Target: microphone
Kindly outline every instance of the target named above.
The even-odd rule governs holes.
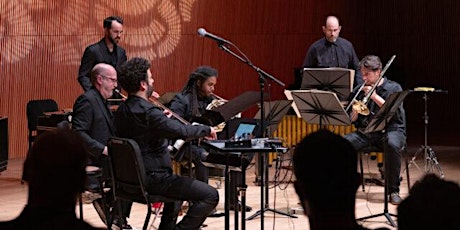
[[[216,41],[221,44],[232,44],[232,43],[222,38],[211,33],[209,33],[203,28],[199,28],[197,32],[199,36],[203,37],[207,37],[212,39]]]

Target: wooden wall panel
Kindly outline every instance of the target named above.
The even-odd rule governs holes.
[[[236,44],[254,64],[282,81],[288,86],[294,82],[294,69],[301,65],[308,46],[322,35],[321,28],[325,14],[335,14],[340,17],[343,26],[341,35],[353,42],[359,58],[369,54],[378,54],[384,63],[394,54],[398,54],[387,75],[402,84],[405,89],[427,84],[449,90],[448,95],[433,95],[430,100],[430,142],[443,143],[460,128],[457,119],[459,115],[459,82],[460,24],[456,22],[460,9],[460,2],[444,0],[370,1],[360,0],[353,3],[343,0],[259,0],[255,1],[239,0],[87,0],[57,0],[50,2],[42,0],[24,1],[1,1],[0,6],[1,27],[0,34],[0,91],[0,116],[9,116],[10,144],[10,158],[21,158],[25,156],[27,144],[26,103],[31,99],[54,98],[62,109],[71,108],[75,99],[82,91],[76,79],[81,56],[86,46],[99,40],[102,35],[102,19],[115,13],[125,18],[125,31],[121,44],[127,51],[129,57],[142,56],[152,60],[152,71],[156,78],[155,89],[160,92],[180,91],[192,70],[200,65],[210,65],[218,69],[220,74],[216,93],[230,99],[247,90],[259,90],[258,77],[254,70],[223,51],[210,39],[197,36],[197,29],[201,27]],[[423,127],[421,99],[416,95],[410,95],[405,104],[408,116],[408,134],[416,143],[421,141]],[[283,88],[269,81],[272,99],[283,98]]]

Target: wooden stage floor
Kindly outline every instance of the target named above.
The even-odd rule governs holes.
[[[279,180],[284,181],[275,187],[273,181],[275,173],[274,165],[268,169],[270,174],[269,207],[284,212],[295,211],[296,218],[291,218],[271,212],[264,212],[264,228],[271,229],[308,229],[308,219],[304,216],[298,203],[298,198],[290,181],[293,180],[292,171],[288,169],[290,155],[286,153],[285,160],[281,162],[283,166],[279,173]],[[12,219],[20,213],[27,200],[27,186],[20,183],[23,159],[11,159],[8,164],[8,169],[0,174],[0,221]],[[356,218],[382,213],[384,208],[383,187],[367,183],[364,192],[359,188],[356,201]],[[435,152],[446,179],[460,183],[460,146],[432,146]],[[246,175],[248,187],[247,192],[247,204],[253,207],[252,211],[245,215],[250,216],[260,209],[260,187],[254,183],[256,177],[254,165],[250,165]],[[142,229],[146,209],[144,205],[134,204],[132,209],[131,216],[128,221],[135,229]],[[416,158],[416,165],[410,166],[410,179],[412,184],[424,174],[424,158],[423,154]],[[103,227],[104,226],[91,204],[84,204],[84,219],[95,226]],[[376,162],[364,157],[364,171],[365,177],[380,178]],[[224,230],[224,217],[218,218],[208,218],[205,222],[204,230]],[[369,228],[390,227],[385,217],[376,217],[360,223]],[[217,209],[223,212],[224,183],[212,178],[209,183],[217,188],[220,182],[222,186],[218,189],[221,199]],[[245,222],[247,229],[261,229],[261,220],[260,216]],[[405,174],[401,186],[401,195],[404,199],[408,192],[407,180]],[[412,157],[420,146],[408,147],[407,155]],[[389,213],[396,214],[396,206],[389,204]],[[230,212],[230,229],[234,229],[233,216],[234,212]],[[160,219],[156,219],[151,229],[156,229]]]

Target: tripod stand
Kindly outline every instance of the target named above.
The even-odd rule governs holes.
[[[259,163],[261,170],[260,174],[260,178],[261,186],[260,185],[261,194],[260,198],[261,204],[261,209],[254,214],[247,218],[247,220],[251,220],[260,215],[261,219],[261,230],[265,229],[264,228],[264,212],[269,211],[279,214],[287,216],[293,218],[297,218],[297,217],[288,213],[282,212],[275,209],[269,208],[268,183],[268,160],[266,154],[259,154]],[[261,100],[260,107],[260,114],[261,131],[263,136],[265,136],[266,130],[266,123],[264,118],[265,110],[264,102]],[[265,80],[262,74],[259,73],[259,77],[260,89],[261,95],[263,95],[264,89],[264,84]]]
[[[425,163],[424,172],[427,173],[431,172],[435,167],[439,173],[441,178],[444,178],[444,173],[438,161],[435,153],[431,147],[428,144],[427,138],[428,134],[428,125],[429,121],[428,110],[428,94],[427,94],[429,91],[423,91],[423,95],[422,97],[424,100],[424,117],[423,115],[424,123],[424,145],[421,146],[415,153],[404,170],[408,170],[408,169],[413,163],[420,171],[420,167],[416,164],[415,159],[416,161],[417,156],[423,153],[425,157]],[[441,90],[437,91],[430,91],[432,92],[445,92]],[[420,92],[418,91],[413,91],[416,92]]]

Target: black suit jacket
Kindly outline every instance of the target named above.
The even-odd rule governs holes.
[[[91,160],[90,164],[101,165],[101,155],[109,138],[114,136],[113,120],[113,116],[111,111],[108,107],[99,91],[93,87],[86,92],[78,97],[73,107],[72,122],[72,129],[76,131],[83,139],[87,146],[90,153]]]
[[[115,50],[114,50],[116,58],[111,57],[113,56],[109,51],[103,39],[100,40],[100,41],[87,47],[86,48],[82,57],[78,75],[78,80],[84,91],[88,90],[92,87],[90,73],[92,69],[96,64],[103,63],[109,64],[118,70],[119,66],[127,61],[127,56],[125,50],[119,46],[115,46]]]

